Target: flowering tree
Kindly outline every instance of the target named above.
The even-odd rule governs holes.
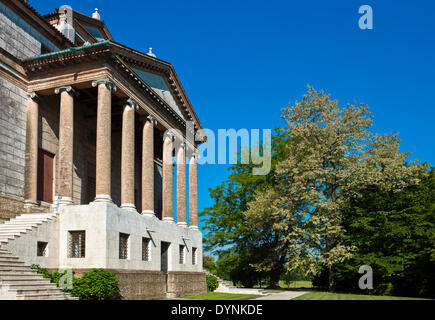
[[[287,125],[286,132],[288,136],[288,155],[275,166],[275,184],[266,190],[258,191],[246,212],[248,225],[260,233],[263,227],[282,235],[282,241],[286,251],[289,270],[303,268],[308,273],[317,274],[322,266],[327,266],[330,290],[334,289],[334,264],[339,263],[350,257],[354,248],[343,243],[343,236],[345,231],[342,224],[342,213],[351,200],[360,197],[361,191],[373,187],[388,191],[399,191],[409,185],[417,184],[421,165],[405,162],[409,154],[399,151],[400,141],[396,135],[375,135],[370,130],[373,119],[366,104],[338,106],[338,102],[322,91],[318,92],[313,87],[308,87],[308,91],[299,102],[282,110],[282,117]],[[256,266],[260,269],[267,268],[268,261],[266,260]]]

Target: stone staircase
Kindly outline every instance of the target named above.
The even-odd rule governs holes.
[[[10,242],[27,233],[47,221],[56,219],[57,214],[53,213],[48,214],[23,214],[0,225],[0,299],[15,300],[78,300],[64,292],[48,279],[43,278],[43,276],[32,269],[4,247]]]
[[[222,279],[206,270],[203,271],[208,275],[215,276],[218,280],[219,285],[218,287],[214,292],[224,293],[245,294],[250,294],[261,295],[266,296],[271,294],[267,292],[263,289],[247,288],[239,288],[233,285],[227,281]]]

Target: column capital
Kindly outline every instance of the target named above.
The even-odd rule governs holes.
[[[114,82],[108,78],[102,78],[100,79],[99,79],[92,81],[92,85],[93,87],[97,87],[98,85],[103,84],[111,91],[117,91],[117,88]]]
[[[179,148],[184,149],[186,149],[187,145],[185,142],[181,142],[179,146]]]
[[[30,98],[34,100],[40,100],[40,96],[35,92],[34,91],[27,93],[28,98]]]
[[[157,124],[157,121],[155,117],[151,115],[148,115],[146,118],[146,120],[150,121],[153,125],[154,126],[158,125]]]
[[[128,105],[133,108],[133,109],[137,111],[138,109],[139,111],[139,106],[137,102],[132,98],[128,98],[126,101],[126,106]]]
[[[80,95],[79,94],[72,86],[68,85],[66,86],[62,86],[55,88],[55,94],[59,94],[64,91],[68,93],[70,93],[76,96]]]
[[[165,139],[168,138],[172,141],[176,140],[175,139],[175,135],[171,132],[167,131],[163,136],[163,140],[167,140]]]

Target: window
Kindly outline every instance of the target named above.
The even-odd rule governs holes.
[[[192,251],[192,265],[196,265],[197,263],[197,248],[194,248],[193,246]]]
[[[128,259],[128,248],[129,236],[128,234],[120,233],[119,236],[119,259]]]
[[[43,257],[47,257],[48,256],[47,247],[48,243],[46,242],[39,242],[38,240],[37,245],[37,256]]]
[[[69,258],[84,258],[85,256],[85,231],[69,231],[68,242],[68,246],[69,250],[68,255]]]
[[[145,261],[151,261],[150,248],[150,239],[148,238],[142,238],[142,260]]]
[[[184,264],[185,262],[185,247],[184,245],[180,245],[179,248],[179,262],[180,264]]]

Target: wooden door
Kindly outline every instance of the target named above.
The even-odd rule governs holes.
[[[40,149],[38,151],[38,174],[37,178],[38,184],[37,194],[38,200],[49,203],[53,203],[53,192],[54,170],[54,155],[44,150]]]

